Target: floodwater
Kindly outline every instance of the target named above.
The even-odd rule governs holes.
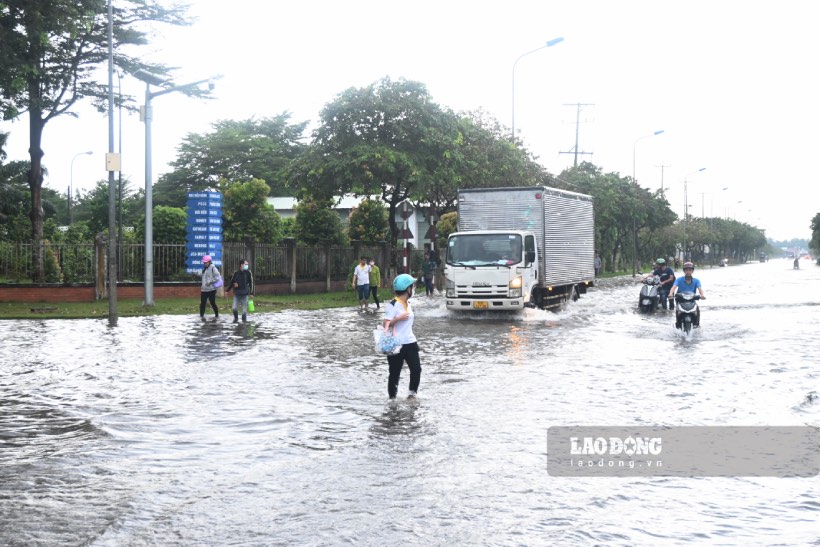
[[[673,329],[670,313],[637,314],[638,285],[632,278],[609,280],[559,313],[529,311],[519,316],[460,316],[445,311],[442,298],[413,297],[423,369],[418,401],[405,401],[409,373],[404,369],[397,402],[386,400],[386,358],[374,354],[372,332],[379,316],[361,316],[353,308],[313,312],[255,313],[248,324],[199,320],[193,300],[192,315],[123,319],[112,329],[105,320],[0,321],[0,545],[267,545],[624,544],[803,544],[820,542],[820,478],[553,478],[547,473],[546,428],[563,425],[820,425],[820,268],[806,261],[795,271],[790,260],[774,261],[696,271],[706,290],[700,327],[689,340]]]

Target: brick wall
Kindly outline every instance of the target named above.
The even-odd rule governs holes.
[[[0,302],[47,303],[80,302],[93,302],[95,298],[95,289],[93,284],[60,285],[32,284],[0,284]],[[200,293],[200,283],[154,283],[154,299],[173,298],[198,298]],[[118,283],[117,296],[118,300],[137,300],[144,298],[144,286],[140,283]],[[291,294],[290,282],[260,284],[256,285],[256,295],[280,295]],[[296,284],[296,294],[308,294],[325,292],[325,281],[303,281]],[[333,281],[330,286],[332,291],[344,290],[349,287],[347,281]]]

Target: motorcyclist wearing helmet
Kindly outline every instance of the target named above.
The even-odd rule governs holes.
[[[412,295],[415,279],[407,274],[401,274],[393,280],[393,287],[396,297],[386,304],[383,327],[386,332],[392,329],[394,335],[402,344],[399,352],[387,356],[389,368],[388,393],[390,399],[395,399],[397,394],[401,371],[405,360],[410,370],[410,378],[408,399],[415,398],[420,383],[421,367],[417,340],[413,332],[414,313],[408,301]]]
[[[675,280],[675,275],[673,270],[666,264],[666,260],[663,258],[657,258],[655,269],[654,268],[652,275],[659,277],[660,283],[658,286],[658,292],[660,301],[663,309],[667,309],[667,298],[670,291]],[[672,309],[671,304],[668,309]]]
[[[700,298],[705,300],[705,296],[699,279],[693,277],[694,265],[692,262],[685,262],[683,265],[684,276],[676,279],[669,294],[669,300],[672,300],[677,292],[679,291],[683,293],[688,292],[693,293],[697,291],[699,294]],[[698,309],[696,324],[699,324],[699,320],[700,310]]]

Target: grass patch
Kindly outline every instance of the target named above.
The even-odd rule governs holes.
[[[108,318],[108,300],[100,300],[86,303],[0,303],[0,319],[53,319]],[[256,312],[274,312],[291,309],[312,310],[357,306],[357,294],[349,290],[338,292],[276,296],[268,295],[258,295],[253,298]],[[155,305],[151,307],[142,306],[142,300],[117,300],[117,317],[132,317],[162,315],[182,315],[199,314],[199,299],[189,298],[164,299],[155,299]],[[230,316],[233,296],[217,298],[220,315]],[[212,314],[212,309],[208,306],[205,314]]]

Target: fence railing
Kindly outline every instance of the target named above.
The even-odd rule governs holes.
[[[370,244],[355,242],[352,247],[324,246],[297,246],[292,242],[285,245],[267,245],[250,241],[239,243],[224,243],[220,271],[227,276],[237,269],[241,258],[249,261],[256,281],[283,281],[292,279],[294,264],[297,279],[338,281],[348,279],[360,255],[374,257],[386,275],[385,263],[391,258],[385,243]],[[98,276],[106,276],[105,270],[99,271],[98,264],[107,265],[107,246],[101,243],[73,244],[56,244],[46,243],[43,247],[43,261],[46,272],[46,281],[50,283],[96,283]],[[31,243],[0,243],[0,283],[27,283],[32,281],[34,274]],[[153,281],[189,281],[197,279],[197,274],[186,273],[186,244],[153,244]],[[118,246],[117,277],[122,282],[143,282],[145,277],[145,244],[125,244]]]

